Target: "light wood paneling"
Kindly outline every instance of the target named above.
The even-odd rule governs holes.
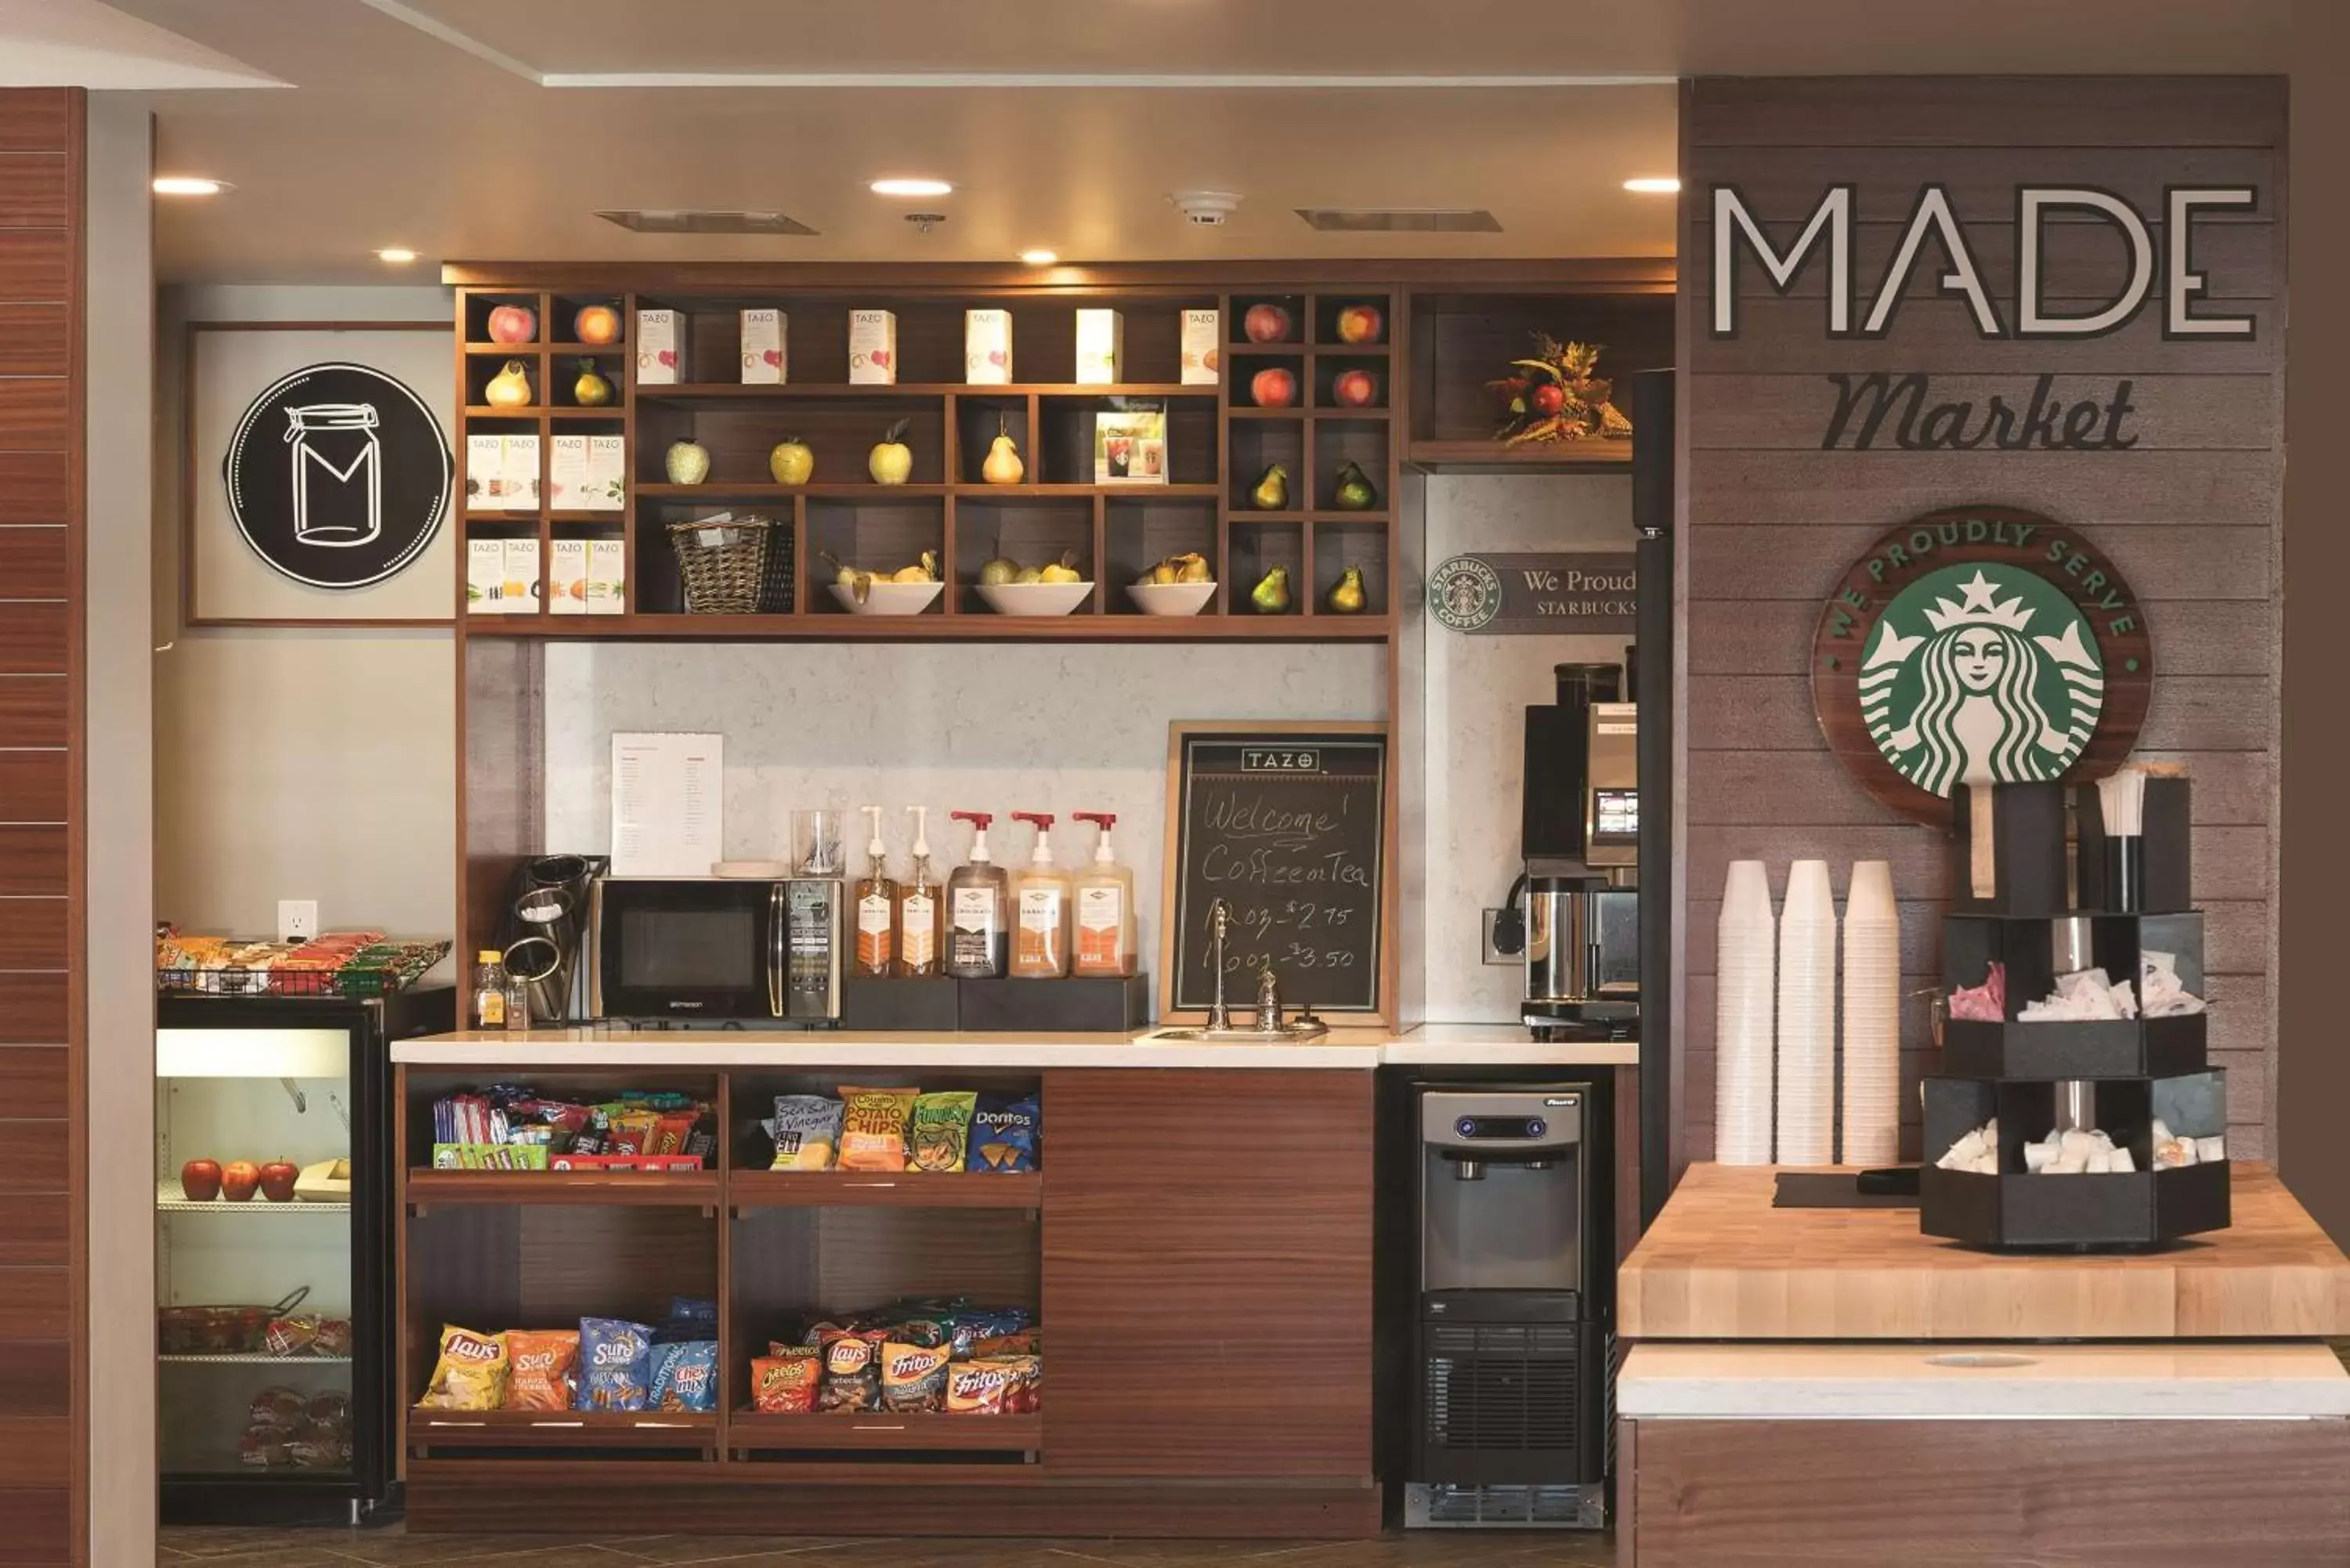
[[[47,1120],[66,1117],[69,1108],[68,1054],[61,1044],[0,1045],[0,1105],[13,1116]],[[0,1324],[14,1322],[0,1310]]]
[[[68,828],[63,823],[41,826],[0,825],[0,897],[65,897],[68,891]]]
[[[62,303],[31,303],[0,302],[0,375],[63,376],[70,370],[69,309]]]
[[[0,972],[0,1044],[63,1044],[68,1033],[68,981],[60,972]]]
[[[0,92],[0,152],[55,152],[68,146],[77,137],[76,123],[79,116],[78,95],[65,88],[22,88]]]
[[[69,733],[68,723],[69,691],[67,680],[57,676],[17,676],[0,673],[0,736],[5,736],[8,744],[23,747],[55,748],[66,746]]]
[[[2054,156],[2060,149],[2176,148],[2189,130],[2201,146],[2263,149],[2280,144],[2285,130],[2284,99],[2274,78],[2257,77],[2081,78],[2043,76],[1994,78],[1927,76],[1845,78],[1796,102],[1780,79],[1724,78],[1706,82],[1703,114],[1688,125],[1687,139],[1691,147],[1740,149],[1788,146],[1840,150],[1856,147],[2020,148]],[[1985,112],[1986,93],[1997,97],[1997,112]]]
[[[61,228],[0,231],[0,299],[17,301],[63,301],[71,295],[72,262],[68,232]]]
[[[0,969],[66,970],[68,959],[68,908],[65,899],[51,898],[0,898]]]
[[[63,152],[0,152],[0,229],[62,229],[66,224],[69,203],[68,163]]]

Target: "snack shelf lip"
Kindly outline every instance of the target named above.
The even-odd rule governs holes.
[[[897,1413],[879,1411],[854,1415],[828,1412],[795,1415],[770,1414],[738,1408],[728,1417],[726,1441],[730,1450],[774,1450],[1039,1451],[1044,1447],[1044,1417],[1041,1412],[1014,1415],[965,1415],[939,1412]]]
[[[717,1170],[670,1174],[587,1171],[479,1170],[410,1168],[405,1179],[404,1200],[411,1209],[453,1204],[562,1204],[600,1206],[660,1206],[713,1208],[720,1200],[723,1184]]]
[[[1025,1172],[910,1172],[899,1174],[835,1169],[827,1171],[737,1170],[730,1175],[727,1187],[729,1202],[736,1208],[899,1207],[942,1209],[1039,1209],[1043,1203],[1045,1177],[1042,1169]]]
[[[411,1406],[406,1416],[406,1441],[411,1448],[496,1447],[503,1448],[562,1446],[592,1448],[631,1447],[715,1449],[719,1440],[719,1421],[714,1415],[627,1411],[442,1410]]]
[[[837,611],[743,615],[638,614],[622,616],[526,614],[518,616],[478,615],[465,618],[465,636],[473,639],[535,638],[583,641],[630,639],[760,641],[791,640],[952,641],[988,643],[1011,640],[1103,642],[1290,640],[1329,643],[1384,641],[1397,623],[1391,615],[1246,616],[1238,614],[1158,617],[1120,610],[1045,618],[930,612],[910,616],[857,615]]]
[[[350,1365],[353,1357],[308,1355],[280,1355],[261,1352],[157,1354],[156,1360],[160,1365],[264,1365],[286,1366],[331,1366]]]
[[[224,1198],[200,1201],[187,1198],[181,1183],[175,1179],[159,1179],[156,1183],[156,1208],[160,1213],[246,1213],[250,1212],[348,1214],[352,1204],[348,1200],[311,1200],[299,1198],[283,1202],[268,1200],[257,1193],[250,1199],[234,1202]]]

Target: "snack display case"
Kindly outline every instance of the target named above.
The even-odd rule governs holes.
[[[389,1501],[396,1470],[391,1375],[393,1245],[390,1042],[451,1027],[453,993],[439,988],[369,998],[165,994],[158,999],[154,1147],[159,1466],[165,1522],[357,1521]]]

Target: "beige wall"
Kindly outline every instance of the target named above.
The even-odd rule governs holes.
[[[447,291],[428,287],[213,286],[163,291],[158,343],[155,642],[170,646],[155,659],[155,889],[157,916],[195,929],[272,932],[279,898],[316,898],[324,927],[370,926],[424,937],[449,933],[453,911],[454,680],[451,636],[443,629],[181,628],[177,592],[185,465],[181,449],[185,324],[192,320],[372,321],[450,318]],[[197,483],[216,480],[217,453],[198,453]]]

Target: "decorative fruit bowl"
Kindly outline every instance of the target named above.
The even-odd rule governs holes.
[[[1198,614],[1213,597],[1218,586],[1214,581],[1164,584],[1139,582],[1128,586],[1127,591],[1138,608],[1147,615],[1159,617],[1184,617]]]
[[[945,586],[940,581],[903,583],[876,582],[867,585],[865,599],[860,604],[854,587],[837,583],[827,585],[831,595],[843,608],[858,615],[910,616],[924,612],[938,597]]]
[[[1018,584],[980,584],[975,587],[980,597],[997,615],[1046,617],[1068,615],[1092,597],[1095,585],[1089,581]]]

